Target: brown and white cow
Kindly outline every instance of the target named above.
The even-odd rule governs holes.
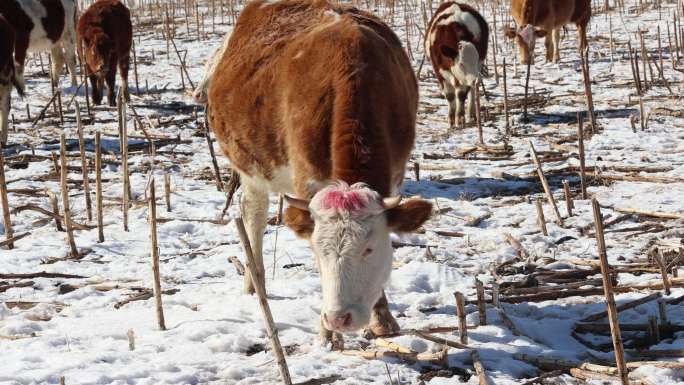
[[[102,100],[105,80],[108,88],[108,99],[110,107],[116,105],[115,96],[115,81],[118,65],[120,80],[120,86],[126,99],[129,100],[128,79],[130,52],[132,45],[132,24],[128,8],[118,0],[98,0],[85,11],[78,21],[78,43],[79,51],[84,53],[87,73],[92,85],[92,97],[95,104],[100,104]]]
[[[511,7],[511,12],[518,28],[507,27],[505,33],[507,37],[516,39],[519,48],[521,64],[534,63],[534,51],[536,43],[536,38],[545,37],[546,55],[547,62],[560,62],[560,43],[561,39],[560,30],[565,24],[576,23],[580,50],[582,53],[587,46],[587,27],[591,17],[591,0],[512,0]]]
[[[52,58],[52,80],[57,84],[63,69],[65,60],[71,76],[71,86],[77,86],[76,75],[75,36],[75,13],[76,7],[73,0],[0,0],[0,12],[14,29],[15,33],[15,62],[17,78],[22,89],[24,85],[23,71],[27,52],[37,52],[45,50],[50,50]]]
[[[14,57],[14,52],[15,34],[14,30],[2,15],[0,15],[0,147],[4,147],[7,142],[8,127],[10,106],[12,87],[14,86],[19,94],[23,96],[23,90],[16,76]]]
[[[396,331],[399,327],[389,311],[383,288],[390,275],[393,252],[389,232],[409,232],[418,228],[430,215],[432,206],[428,201],[413,199],[402,203],[396,196],[404,179],[406,163],[414,144],[416,112],[418,99],[417,82],[409,61],[397,37],[381,20],[366,12],[344,5],[336,5],[320,0],[255,0],[244,8],[209,84],[208,119],[225,154],[240,173],[243,189],[242,209],[249,237],[259,266],[263,272],[262,244],[271,192],[293,194],[285,214],[285,221],[299,236],[309,239],[321,276],[323,303],[321,310],[321,331],[324,338],[341,337],[336,332],[354,331],[367,326],[369,331],[379,335]],[[253,284],[247,277],[244,290],[253,292]]]
[[[451,129],[455,127],[457,115],[462,128],[465,122],[464,107],[466,96],[469,100],[466,107],[468,119],[472,119],[474,115],[474,92],[470,89],[475,86],[482,70],[482,66],[487,54],[489,31],[487,23],[475,9],[468,5],[447,1],[440,5],[430,22],[426,36],[425,45],[425,52],[430,58],[443,93],[449,104],[449,120]]]

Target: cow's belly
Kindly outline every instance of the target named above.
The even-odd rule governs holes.
[[[246,172],[246,170],[240,170],[239,169],[242,183],[250,185],[266,191],[285,194],[294,194],[294,188],[292,168],[288,165],[285,166],[276,167],[268,177],[255,172]]]

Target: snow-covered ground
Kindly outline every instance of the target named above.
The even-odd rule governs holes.
[[[148,214],[145,194],[151,157],[138,151],[130,154],[132,193],[135,201],[129,213],[129,231],[123,231],[121,204],[122,178],[114,153],[104,155],[105,242],[97,243],[97,229],[75,231],[76,245],[86,254],[80,259],[69,259],[66,238],[43,213],[25,210],[12,214],[14,235],[31,232],[10,250],[0,249],[0,274],[47,272],[78,275],[84,278],[32,278],[33,284],[0,292],[0,384],[57,384],[63,375],[66,384],[277,384],[280,378],[256,298],[242,293],[242,278],[227,259],[233,255],[244,261],[234,222],[218,223],[227,196],[214,185],[211,160],[202,131],[203,112],[182,88],[178,57],[161,36],[162,20],[145,9],[134,10],[140,95],[133,94],[131,103],[150,135],[183,141],[158,148],[154,163],[158,201],[159,235],[162,289],[178,291],[163,297],[167,331],[158,331],[153,299],[114,305],[152,284]],[[412,161],[420,163],[420,182],[408,169],[403,193],[434,200],[439,210],[425,226],[425,233],[396,238],[395,267],[386,291],[392,311],[403,329],[456,326],[454,290],[475,299],[474,280],[478,277],[488,289],[494,281],[492,268],[519,255],[506,239],[506,233],[519,240],[537,265],[557,269],[575,266],[558,260],[597,259],[596,241],[580,229],[593,223],[592,203],[576,195],[574,216],[564,219],[564,228],[553,223],[554,213],[544,200],[549,236],[540,233],[534,200],[543,194],[537,178],[512,180],[533,174],[527,140],[542,154],[560,155],[556,139],[576,134],[575,112],[585,110],[582,76],[575,46],[575,26],[569,26],[560,64],[543,64],[543,44],[539,44],[530,83],[531,91],[539,105],[530,107],[531,123],[521,123],[521,108],[511,108],[511,126],[518,135],[505,135],[502,80],[495,84],[492,57],[488,59],[490,78],[483,80],[490,100],[483,99],[485,142],[492,146],[512,145],[510,157],[492,159],[498,155],[474,151],[470,160],[457,155],[477,143],[477,128],[449,133],[446,106],[428,63],[422,64],[420,80],[421,99],[416,147]],[[617,207],[684,215],[684,161],[683,74],[672,69],[666,31],[672,23],[673,4],[662,2],[662,12],[650,7],[640,14],[632,7],[622,21],[616,12],[595,15],[590,27],[590,59],[594,100],[601,132],[586,140],[587,165],[604,168],[605,175],[627,175],[622,166],[660,167],[660,172],[634,174],[672,178],[656,182],[606,181],[591,184],[587,191],[601,202],[606,220],[618,218]],[[447,364],[456,369],[445,377],[420,377],[433,366],[396,360],[366,360],[331,351],[317,342],[321,296],[319,278],[308,245],[283,226],[268,225],[264,250],[270,304],[294,382],[339,375],[336,384],[431,384],[478,383],[468,351],[450,348]],[[579,296],[540,302],[504,304],[505,311],[522,333],[513,334],[493,307],[487,310],[488,325],[469,329],[469,345],[478,350],[491,384],[518,384],[538,375],[538,368],[513,357],[520,354],[580,361],[611,360],[612,353],[591,350],[571,336],[573,325],[585,316],[606,309],[602,296]],[[76,138],[74,105],[66,109],[64,126],[50,107],[47,118],[31,128],[25,103],[34,119],[50,98],[50,82],[35,59],[27,66],[27,98],[12,100],[16,131],[10,130],[10,143],[24,143],[21,153],[49,157],[24,163],[6,151],[10,210],[29,204],[51,209],[47,195],[22,193],[21,189],[60,191],[49,156],[63,129],[69,139]],[[650,245],[679,246],[684,230],[684,220],[660,221],[666,227],[657,232],[623,231],[658,220],[633,216],[611,226],[606,235],[608,258],[613,263],[644,259]],[[643,97],[645,110],[651,112],[646,130],[633,130],[629,119],[640,115],[626,48],[628,38],[637,47],[636,30],[646,29],[646,43],[657,60],[656,28],[659,24],[664,40],[664,74],[673,93],[658,82]],[[231,28],[230,17],[216,17],[212,28],[210,1],[199,8],[205,15],[205,35],[198,42],[193,15],[186,21],[178,7],[175,44],[186,57],[190,79],[199,82],[205,60]],[[503,57],[507,58],[509,103],[520,106],[525,68],[513,69],[515,49],[502,35],[501,15],[497,15],[499,76]],[[116,109],[98,106],[84,127],[85,139],[91,142],[97,129],[117,148]],[[684,371],[646,366],[635,372],[660,385],[684,383]],[[87,223],[80,171],[72,172],[71,208],[77,222]],[[408,41],[403,2],[392,16],[386,8],[370,9],[385,17],[404,42]],[[658,312],[655,301],[619,314],[623,323],[646,323],[647,317]],[[545,171],[578,165],[576,139],[563,144],[566,158],[544,164]],[[438,352],[443,347],[411,335],[392,339],[419,352]],[[619,273],[619,285],[659,281],[659,273]],[[408,35],[416,70],[423,58],[419,28],[412,24]],[[684,334],[678,332],[652,349],[684,349]],[[376,348],[359,334],[346,336],[347,349]],[[171,212],[167,212],[163,197],[163,175],[172,175]],[[562,214],[566,216],[559,176],[549,177]],[[684,316],[684,306],[670,305],[667,316],[676,325]],[[420,2],[410,1],[409,12],[422,30]],[[616,295],[618,304],[645,296],[644,291]],[[480,323],[475,305],[467,305],[468,325]],[[130,136],[143,136],[128,108]],[[218,160],[225,181],[230,162],[219,153]],[[566,176],[574,193],[580,189],[577,174]],[[238,205],[232,204],[225,218],[238,216]],[[135,334],[135,350],[129,350],[128,330]],[[271,215],[276,215],[278,196],[271,197]],[[0,279],[0,286],[30,280]],[[63,101],[71,99],[75,89],[66,89]],[[674,288],[671,297],[684,295],[684,289]],[[438,335],[457,342],[457,333]],[[609,343],[609,337],[596,337],[596,343]],[[614,39],[612,55],[609,40],[611,25]],[[679,118],[665,114],[669,110],[681,113]],[[81,167],[76,156],[68,164]],[[567,374],[557,381],[574,381]],[[131,70],[131,90],[136,90]],[[448,237],[445,231],[463,234]],[[486,19],[493,19],[488,5]]]

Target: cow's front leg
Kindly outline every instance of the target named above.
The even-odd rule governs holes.
[[[51,61],[51,78],[55,86],[59,88],[59,83],[60,75],[62,74],[64,65],[64,54],[60,45],[56,45],[51,48],[52,63]]]
[[[554,57],[554,50],[555,48],[553,38],[553,29],[550,34],[549,32],[545,37],[546,60],[548,62],[552,62]]]
[[[387,300],[383,289],[383,291],[381,296],[374,306],[371,313],[371,319],[365,334],[368,337],[375,337],[393,334],[400,331],[400,327],[390,312]]]
[[[250,242],[253,255],[256,262],[256,268],[260,270],[261,281],[260,283],[265,289],[265,282],[262,249],[264,233],[267,222],[267,213],[269,204],[267,191],[248,183],[243,184],[242,212],[248,237]],[[244,287],[244,292],[252,295],[255,291],[255,286],[249,274],[245,274]]]
[[[320,338],[323,345],[331,344],[331,349],[340,351],[344,350],[344,342],[343,335],[340,333],[328,330],[325,326],[323,320],[323,313],[321,313],[320,320]]]
[[[7,79],[2,79],[2,82],[0,82],[0,147],[4,147],[8,142],[9,115],[10,109],[11,99],[11,95],[12,89],[11,80]]]
[[[559,28],[552,30],[553,44],[553,62],[555,63],[559,63],[560,61],[560,53],[561,37],[561,33],[560,28]]]
[[[475,82],[472,87],[467,87],[467,93],[466,116],[469,121],[475,123],[476,121],[475,93],[474,87],[478,86],[478,82]]]
[[[447,100],[448,104],[448,115],[450,128],[451,130],[455,129],[456,100],[455,88],[445,81],[442,85],[442,92]]]
[[[458,121],[459,128],[464,129],[466,125],[465,124],[465,113],[464,109],[468,92],[468,87],[459,87],[457,94],[456,113]]]

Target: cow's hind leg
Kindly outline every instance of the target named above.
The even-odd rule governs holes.
[[[102,96],[103,86],[102,75],[95,76],[97,75],[90,74],[88,76],[90,80],[91,84],[92,92],[92,99],[95,105],[100,105],[102,101]]]
[[[262,280],[259,284],[265,287],[265,282],[262,250],[264,233],[266,227],[269,202],[268,199],[268,191],[258,187],[252,183],[246,182],[243,186],[242,213],[254,257],[256,261],[256,266],[261,272],[261,276]],[[245,274],[244,292],[250,294],[255,293],[255,286],[249,274]]]
[[[10,103],[12,87],[11,80],[2,78],[4,79],[0,79],[0,147],[4,147],[7,143],[8,139],[9,115],[10,107]]]
[[[116,106],[115,89],[116,89],[115,85],[116,73],[116,64],[110,66],[109,70],[105,76],[105,80],[107,84],[108,92],[108,101],[110,106]]]
[[[125,58],[120,58],[118,63],[120,83],[121,90],[124,92],[124,96],[126,101],[130,101],[130,97],[128,83],[129,63],[130,61],[129,56],[123,57]]]
[[[51,71],[51,77],[53,82],[57,87],[59,84],[59,79],[63,69],[64,65],[64,55],[62,49],[60,45],[54,45],[51,49],[51,58],[52,62]]]
[[[372,309],[371,318],[369,325],[366,331],[366,336],[380,336],[392,334],[398,332],[400,328],[394,317],[392,315],[389,309],[387,300],[383,289],[382,295]]]
[[[578,23],[577,26],[578,40],[580,52],[580,54],[584,55],[584,51],[588,45],[586,33],[587,31],[587,24],[588,23],[584,22],[582,23]]]
[[[551,62],[553,61],[554,53],[554,42],[553,35],[555,30],[554,29],[551,33],[547,33],[545,37],[546,60],[546,61]]]

